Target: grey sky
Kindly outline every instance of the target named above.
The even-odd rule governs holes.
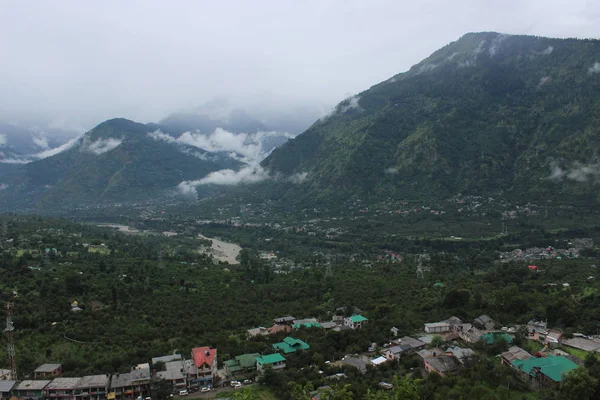
[[[0,0],[0,119],[21,118],[27,115],[44,115],[60,123],[65,121],[88,128],[105,119],[120,116],[142,121],[157,120],[172,111],[194,107],[216,96],[228,96],[236,104],[282,108],[306,104],[324,109],[353,94],[408,68],[439,48],[470,31],[491,31],[559,37],[600,37],[600,1],[511,0],[419,1],[330,0],[302,1],[201,1],[26,1]]]

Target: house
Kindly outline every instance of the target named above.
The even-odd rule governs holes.
[[[237,356],[233,359],[229,360],[223,362],[225,371],[228,377],[232,378],[245,377],[255,372],[257,368],[257,359],[261,355],[258,353],[252,353],[250,354],[245,354]]]
[[[194,377],[188,377],[191,381],[200,386],[213,386],[215,380],[217,376],[217,349],[213,349],[207,346],[192,349],[192,359],[197,370]]]
[[[181,354],[174,354],[170,355],[157,357],[152,358],[151,361],[152,365],[162,362],[163,363],[167,363],[172,361],[183,360],[183,358]]]
[[[79,303],[77,301],[73,301],[71,304],[71,310],[72,312],[76,312],[83,311],[79,306]]]
[[[156,372],[156,376],[157,376],[171,383],[173,388],[173,392],[177,393],[180,390],[187,389],[187,374],[180,354],[180,360],[174,360],[165,362],[165,370]]]
[[[5,380],[10,380],[11,378],[11,370],[5,369],[0,369],[0,381]]]
[[[395,327],[392,327],[390,330],[390,332],[394,337],[398,336],[399,329]]]
[[[506,365],[511,366],[514,361],[521,360],[526,360],[533,357],[530,353],[517,346],[512,346],[505,352],[501,354],[501,359],[502,363]]]
[[[484,330],[493,330],[495,327],[495,321],[493,320],[488,316],[484,314],[480,316],[474,320],[474,325],[478,328]]]
[[[149,396],[150,390],[149,385],[151,378],[150,369],[148,364],[141,364],[131,369],[131,372],[127,373],[121,373],[113,374],[111,379],[110,392],[108,398],[115,396],[120,399],[134,399],[140,396],[145,397]]]
[[[562,340],[561,343],[566,346],[586,351],[590,352],[592,351],[596,351],[600,350],[600,342],[580,337],[574,337],[574,338]]]
[[[557,347],[560,343],[563,332],[556,330],[551,330],[553,329],[546,331],[548,332],[544,335],[540,335],[540,340],[544,339],[543,340],[544,344],[546,344],[552,347]]]
[[[367,370],[367,361],[357,356],[352,356],[348,355],[342,358],[342,362],[344,365],[353,367],[357,369],[363,374],[365,374]]]
[[[38,379],[58,377],[58,376],[62,375],[62,364],[43,364],[37,368],[34,372],[34,379]]]
[[[268,329],[264,327],[259,327],[255,328],[249,329],[247,331],[249,337],[266,336],[271,334],[269,330],[270,329]]]
[[[44,393],[46,398],[50,398],[62,400],[75,400],[75,391],[77,386],[80,382],[82,378],[68,378],[60,377],[52,380],[44,389]]]
[[[338,326],[338,324],[337,323],[333,321],[328,321],[330,322],[324,322],[320,323],[322,329],[323,329],[326,331],[330,330]]]
[[[400,344],[409,346],[414,350],[418,350],[423,348],[426,347],[426,343],[414,338],[406,336],[405,336],[400,339]]]
[[[381,356],[374,359],[370,360],[371,364],[372,364],[377,367],[389,361],[388,358],[384,357],[385,356]]]
[[[276,318],[273,320],[274,324],[279,325],[292,325],[296,319],[295,317],[291,316],[283,316],[285,317],[280,317]]]
[[[293,329],[306,328],[322,328],[321,324],[315,320],[309,319],[311,320],[298,320],[299,322],[295,321],[293,325],[292,326]]]
[[[291,332],[292,331],[292,327],[289,325],[279,325],[275,324],[270,328],[268,328],[269,332],[271,335],[282,332],[287,333]]]
[[[44,389],[50,382],[50,380],[24,380],[14,386],[12,391],[12,395],[21,398],[26,399],[41,400],[44,396]]]
[[[5,399],[9,399],[11,396],[11,392],[13,388],[16,384],[18,382],[11,380],[0,380],[0,399],[5,400]]]
[[[527,323],[527,327],[529,334],[529,339],[534,340],[540,340],[540,335],[545,335],[547,332],[547,322],[541,321],[531,320]]]
[[[307,350],[311,347],[307,343],[301,340],[290,337],[283,338],[283,342],[280,342],[273,344],[273,349],[277,351],[283,351],[284,354],[294,353],[300,350]]]
[[[501,332],[491,332],[481,336],[480,339],[484,344],[491,345],[501,339],[505,340],[508,344],[512,344],[513,340],[513,339],[509,334]]]
[[[450,355],[455,357],[461,365],[468,365],[471,361],[475,353],[472,349],[468,348],[462,348],[454,346],[456,347],[451,347],[446,350],[446,355]]]
[[[433,357],[444,354],[443,350],[439,348],[433,348],[431,349],[423,349],[417,352],[418,355],[423,359]]]
[[[256,364],[257,370],[260,374],[266,370],[264,369],[270,368],[273,370],[277,370],[284,369],[286,365],[286,359],[282,355],[278,353],[274,353],[269,355],[261,356],[256,359]]]
[[[355,315],[348,317],[344,318],[344,326],[348,326],[352,329],[357,329],[361,328],[368,322],[367,318],[361,315]]]
[[[437,322],[433,323],[425,323],[424,325],[424,329],[426,333],[430,334],[441,333],[450,332],[451,330],[451,326],[449,323],[445,322]]]
[[[84,376],[80,381],[75,388],[75,397],[79,400],[100,400],[106,398],[110,384],[110,376],[107,374],[103,374],[99,375],[94,375]]]
[[[435,372],[442,376],[455,372],[459,369],[460,365],[456,357],[448,355],[438,355],[440,356],[435,356],[424,359],[424,367],[426,371],[430,373]]]
[[[547,357],[539,358],[531,358],[524,360],[515,360],[511,365],[520,373],[522,377],[529,381],[534,388],[538,389],[547,387],[558,388],[566,373],[577,368],[577,364],[563,356],[556,356],[548,355]]]
[[[412,347],[408,345],[397,345],[386,349],[382,351],[381,355],[387,359],[385,360],[398,360],[402,355],[407,353],[407,352],[412,350]]]

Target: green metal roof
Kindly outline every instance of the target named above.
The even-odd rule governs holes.
[[[257,358],[260,357],[260,353],[253,353],[249,354],[245,354],[237,356],[233,359],[229,360],[223,362],[223,364],[227,366],[229,370],[233,372],[248,368],[252,368],[256,363]]]
[[[272,364],[286,360],[282,355],[278,353],[273,353],[275,354],[271,354],[259,357],[255,360],[260,364],[263,365]]]
[[[273,348],[276,350],[282,350],[285,354],[292,353],[298,350],[306,350],[311,347],[305,342],[301,340],[290,337],[287,337],[281,342],[273,344]]]
[[[369,320],[361,315],[355,315],[350,317],[350,320],[355,323],[366,321],[368,321]]]
[[[322,328],[321,324],[317,322],[305,322],[307,323],[298,324],[294,324],[291,326],[295,329],[299,329],[300,327],[311,328]]]
[[[480,339],[486,344],[490,345],[492,344],[501,337],[505,339],[508,344],[511,344],[513,341],[512,337],[509,334],[501,332],[491,332],[481,336]]]
[[[566,373],[578,367],[574,362],[563,356],[550,356],[550,355],[544,358],[532,358],[525,360],[516,360],[511,364],[518,369],[530,375],[535,376],[536,373],[534,368],[539,368],[541,373],[547,376],[555,382],[560,382]]]

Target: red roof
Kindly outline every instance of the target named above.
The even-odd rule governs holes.
[[[538,268],[538,267],[534,265],[530,265],[527,267],[531,270],[537,270]]]
[[[216,355],[217,349],[212,349],[206,345],[205,347],[193,348],[192,351],[192,356],[196,367],[200,367],[204,364],[211,366],[215,359]]]

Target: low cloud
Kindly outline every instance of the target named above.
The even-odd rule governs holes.
[[[328,113],[319,119],[322,122],[337,114],[342,114],[347,112],[351,110],[356,110],[360,112],[363,110],[359,103],[360,99],[360,95],[355,95],[345,99],[345,100],[341,102]]]
[[[294,137],[291,133],[279,132],[233,133],[221,128],[217,128],[214,132],[208,134],[197,132],[185,132],[178,139],[159,131],[154,132],[147,134],[155,140],[161,140],[169,143],[186,145],[198,148],[208,152],[225,152],[232,158],[248,163],[255,163],[260,161],[266,157],[278,145],[287,140]]]
[[[392,174],[392,175],[400,173],[399,172],[399,170],[397,168],[391,167],[384,170],[384,173],[388,174]]]
[[[550,55],[553,51],[553,46],[548,46],[548,47],[540,53],[543,55]]]
[[[589,68],[588,71],[589,74],[593,74],[600,73],[600,62],[595,62],[592,67]]]
[[[36,146],[40,147],[42,150],[46,150],[50,148],[47,137],[44,135],[39,135],[41,136],[33,137],[32,136],[32,140]]]
[[[562,168],[555,160],[551,164],[551,173],[548,179],[556,181],[571,180],[571,181],[582,182],[595,181],[600,178],[600,163],[586,164],[578,162],[574,162],[570,168]]]
[[[6,145],[8,140],[6,135],[4,134],[0,134],[0,147],[2,147]]]
[[[203,178],[198,180],[181,182],[177,188],[180,193],[187,196],[191,195],[196,197],[196,188],[205,185],[232,186],[243,184],[253,184],[269,180],[299,184],[305,182],[308,176],[307,172],[298,173],[287,176],[279,174],[274,174],[257,164],[247,166],[237,171],[226,169],[212,172]]]
[[[61,146],[43,151],[32,156],[33,159],[42,159],[47,158],[53,156],[74,146],[83,136],[83,135],[76,137],[71,139],[62,145]]]
[[[123,141],[122,139],[118,139],[112,138],[105,139],[101,138],[93,142],[88,143],[84,146],[84,150],[98,155],[105,153],[114,149],[120,145]]]
[[[1,183],[0,184],[0,191],[5,190],[9,187],[9,185]]]
[[[539,87],[540,87],[552,81],[550,76],[546,76],[541,78],[539,83],[538,86]]]

